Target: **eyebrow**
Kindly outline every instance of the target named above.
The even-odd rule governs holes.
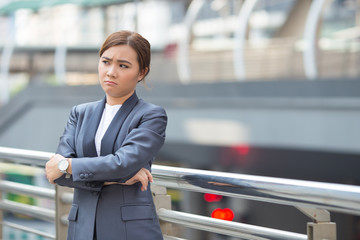
[[[130,65],[132,65],[132,63],[126,60],[117,59],[116,61],[119,63],[126,63]],[[112,61],[112,59],[104,56],[101,57],[104,59],[110,61]]]

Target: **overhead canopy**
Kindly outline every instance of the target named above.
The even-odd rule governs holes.
[[[0,6],[0,14],[3,15],[10,14],[14,12],[19,9],[26,9],[37,10],[44,7],[49,7],[57,5],[68,4],[75,4],[89,7],[94,6],[101,6],[130,2],[134,1],[132,0],[50,0],[46,1],[40,0],[16,0],[8,3],[2,6]]]

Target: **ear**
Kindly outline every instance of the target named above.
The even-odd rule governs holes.
[[[148,68],[145,68],[143,71],[139,72],[138,81],[139,82],[141,82],[145,77],[148,71]]]

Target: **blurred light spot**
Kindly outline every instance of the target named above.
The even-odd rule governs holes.
[[[238,154],[243,155],[247,155],[249,153],[250,147],[249,145],[236,145],[238,146],[233,146],[232,149],[235,150]]]
[[[223,220],[232,221],[234,218],[234,214],[232,210],[228,208],[223,209],[219,208],[216,208],[212,213],[211,217],[214,218]]]
[[[221,195],[206,193],[205,192],[204,197],[205,201],[210,202],[218,202],[222,200],[222,196]]]

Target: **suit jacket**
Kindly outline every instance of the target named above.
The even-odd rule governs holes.
[[[101,155],[97,156],[95,145],[95,136],[106,102],[105,98],[99,101],[78,105],[72,108],[68,121],[56,152],[66,157],[72,158],[72,174],[70,178],[61,177],[54,181],[60,185],[74,188],[74,199],[68,218],[69,222],[68,235],[68,240],[95,240],[94,233],[98,240],[152,240],[163,239],[155,209],[150,188],[143,192],[139,183],[129,186],[117,184],[103,187],[104,182],[110,181],[123,182],[129,179],[142,168],[146,168],[150,170],[154,157],[162,146],[164,142],[167,117],[163,108],[143,101],[134,93],[122,106],[115,116],[104,136],[101,143]]]

